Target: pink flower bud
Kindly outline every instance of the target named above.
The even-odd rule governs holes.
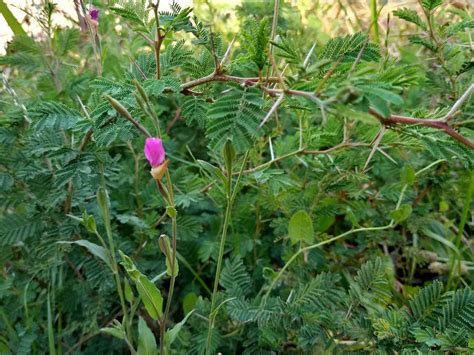
[[[145,155],[151,166],[154,167],[160,166],[163,162],[165,158],[165,152],[161,138],[146,138],[144,150]]]

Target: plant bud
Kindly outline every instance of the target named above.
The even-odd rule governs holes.
[[[165,173],[166,172],[169,161],[170,160],[165,160],[161,165],[153,167],[152,168],[150,171],[150,172],[152,176],[155,180],[160,181],[163,176]]]

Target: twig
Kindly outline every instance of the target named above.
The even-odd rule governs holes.
[[[159,7],[160,1],[158,0],[156,4],[152,4],[155,19],[156,25],[156,32],[155,41],[153,42],[155,54],[156,74],[156,79],[160,79],[161,75],[160,56],[161,46],[164,36],[161,35],[160,30],[160,25],[158,9]]]
[[[278,20],[280,7],[280,2],[279,0],[275,0],[274,5],[274,9],[272,23],[272,27],[268,51],[268,58],[273,59],[272,53],[273,47],[272,42],[275,38],[278,24]],[[268,84],[268,78],[269,78],[271,74],[271,70],[272,66],[269,66],[267,70],[266,81]],[[272,60],[272,65],[276,70],[276,66],[274,60]]]
[[[396,115],[392,115],[384,117],[371,107],[368,112],[388,128],[392,125],[400,124],[413,125],[421,125],[441,130],[459,142],[469,147],[474,149],[474,143],[456,131],[445,122],[446,117],[450,119],[460,108],[462,104],[466,101],[474,89],[472,84],[466,92],[454,105],[448,114],[442,119],[424,119],[408,117]],[[204,77],[190,81],[181,85],[181,91],[184,93],[189,93],[189,89],[199,85],[216,81],[228,81],[237,82],[243,85],[250,86],[257,86],[259,79],[258,77],[243,77],[231,76],[222,74],[213,73]],[[289,89],[274,89],[263,86],[258,86],[261,90],[270,95],[275,96],[279,96],[282,94],[294,96],[302,96],[316,103],[324,108],[327,102],[320,99],[317,93],[305,91]],[[270,77],[268,81],[279,82],[280,79],[277,77]]]
[[[454,139],[471,148],[474,149],[474,142],[473,142],[456,131],[452,128],[445,122],[441,121],[437,119],[434,120],[430,119],[424,119],[408,117],[395,115],[391,115],[387,117],[384,117],[375,110],[373,108],[369,108],[369,113],[378,119],[382,124],[390,126],[391,125],[401,124],[414,125],[421,125],[442,130],[447,134],[454,138]]]
[[[300,154],[321,155],[328,154],[337,150],[345,148],[353,147],[368,146],[364,143],[356,143],[344,142],[335,146],[322,150],[310,150],[303,148],[294,151],[273,159],[267,162],[250,169],[244,170],[244,173],[251,173],[259,170],[290,157]],[[236,176],[236,173],[232,174]]]

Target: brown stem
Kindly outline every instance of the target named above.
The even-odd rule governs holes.
[[[375,117],[383,124],[389,126],[398,124],[415,125],[420,125],[437,129],[442,130],[447,134],[454,138],[454,139],[471,148],[474,149],[474,142],[473,142],[459,133],[449,126],[447,122],[442,121],[434,119],[424,119],[395,115],[391,115],[387,117],[384,117],[375,110],[373,108],[369,108],[369,113]]]
[[[159,1],[157,1],[156,5],[153,5],[153,9],[156,23],[156,36],[154,44],[155,57],[156,65],[156,79],[159,80],[161,76],[160,55],[161,47],[162,41],[163,43],[164,36],[161,35],[160,31],[159,12],[158,14]]]
[[[379,120],[379,121],[387,126],[398,124],[417,125],[421,125],[441,130],[463,144],[474,149],[474,143],[470,140],[459,133],[449,126],[444,120],[434,119],[423,119],[394,115],[385,118],[371,107],[368,112]],[[199,94],[189,90],[196,86],[216,81],[226,81],[236,82],[248,86],[257,86],[259,77],[240,77],[221,74],[213,73],[204,77],[190,81],[181,85],[181,92],[184,94]],[[268,94],[273,96],[282,94],[294,96],[301,96],[306,98],[319,104],[325,104],[316,93],[304,91],[288,89],[284,90],[280,89],[274,89],[263,86],[258,86],[263,91]],[[468,94],[455,104],[455,109],[451,116],[459,110],[459,106],[467,100]],[[275,82],[279,82],[279,77],[270,77],[268,81]],[[473,90],[471,86],[468,90],[470,94]]]

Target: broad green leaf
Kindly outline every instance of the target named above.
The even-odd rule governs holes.
[[[125,276],[123,280],[124,284],[124,291],[125,299],[129,302],[133,302],[134,298],[134,295],[129,282],[127,278]]]
[[[192,311],[195,307],[196,303],[198,300],[198,296],[193,292],[189,292],[183,299],[182,306],[184,314],[187,314]]]
[[[406,165],[402,168],[400,176],[402,183],[403,183],[410,186],[413,185],[413,184],[415,180],[415,171],[410,165]]]
[[[8,25],[12,31],[15,35],[26,35],[25,31],[9,9],[3,0],[0,0],[0,12],[3,16]]]
[[[405,220],[410,216],[412,212],[412,208],[411,205],[407,204],[403,204],[396,210],[395,210],[390,213],[390,217],[398,223],[399,223]]]
[[[122,325],[119,321],[115,320],[113,320],[112,325],[111,327],[105,327],[100,329],[101,332],[111,335],[119,339],[125,339],[125,332]]]
[[[111,335],[119,339],[123,339],[122,340],[126,337],[125,336],[122,330],[110,327],[105,327],[107,328],[102,328],[100,331],[107,334]]]
[[[226,177],[221,170],[209,163],[205,161],[201,160],[197,160],[197,162],[203,170],[207,172],[211,177],[212,179],[216,180],[217,183],[222,183],[221,187],[224,187],[226,191],[227,189],[228,182]]]
[[[335,216],[330,215],[328,216],[324,215],[322,216],[318,216],[317,222],[315,227],[318,232],[325,232],[330,226],[334,224],[336,218],[335,217]]]
[[[304,242],[307,244],[312,244],[314,237],[314,232],[312,220],[309,216],[306,211],[301,210],[297,212],[291,217],[288,230],[288,235],[293,245],[299,242]]]
[[[441,235],[427,228],[425,228],[424,230],[423,228],[423,233],[427,236],[439,242],[452,250],[457,254],[459,255],[460,253],[459,249],[455,246],[452,242]]]
[[[108,250],[94,243],[90,242],[86,240],[79,240],[75,241],[60,241],[56,243],[63,244],[76,244],[85,248],[92,254],[102,260],[112,269],[111,260],[110,254]]]
[[[384,117],[386,117],[390,116],[390,110],[385,100],[384,100],[377,96],[369,96],[368,99],[371,105],[378,113]]]
[[[130,277],[134,282],[138,293],[149,315],[155,320],[159,320],[163,314],[162,310],[163,304],[163,299],[160,292],[156,286],[144,275],[138,270],[130,258],[123,253],[124,252],[119,251],[122,258],[122,264]]]
[[[194,311],[195,310],[193,310],[188,313],[187,314],[182,321],[178,323],[172,328],[167,331],[166,330],[165,336],[165,340],[164,338],[166,348],[169,349],[184,325],[188,319]]]
[[[138,344],[137,355],[154,355],[158,354],[157,344],[154,336],[152,332],[149,328],[144,320],[140,316],[138,326]]]

